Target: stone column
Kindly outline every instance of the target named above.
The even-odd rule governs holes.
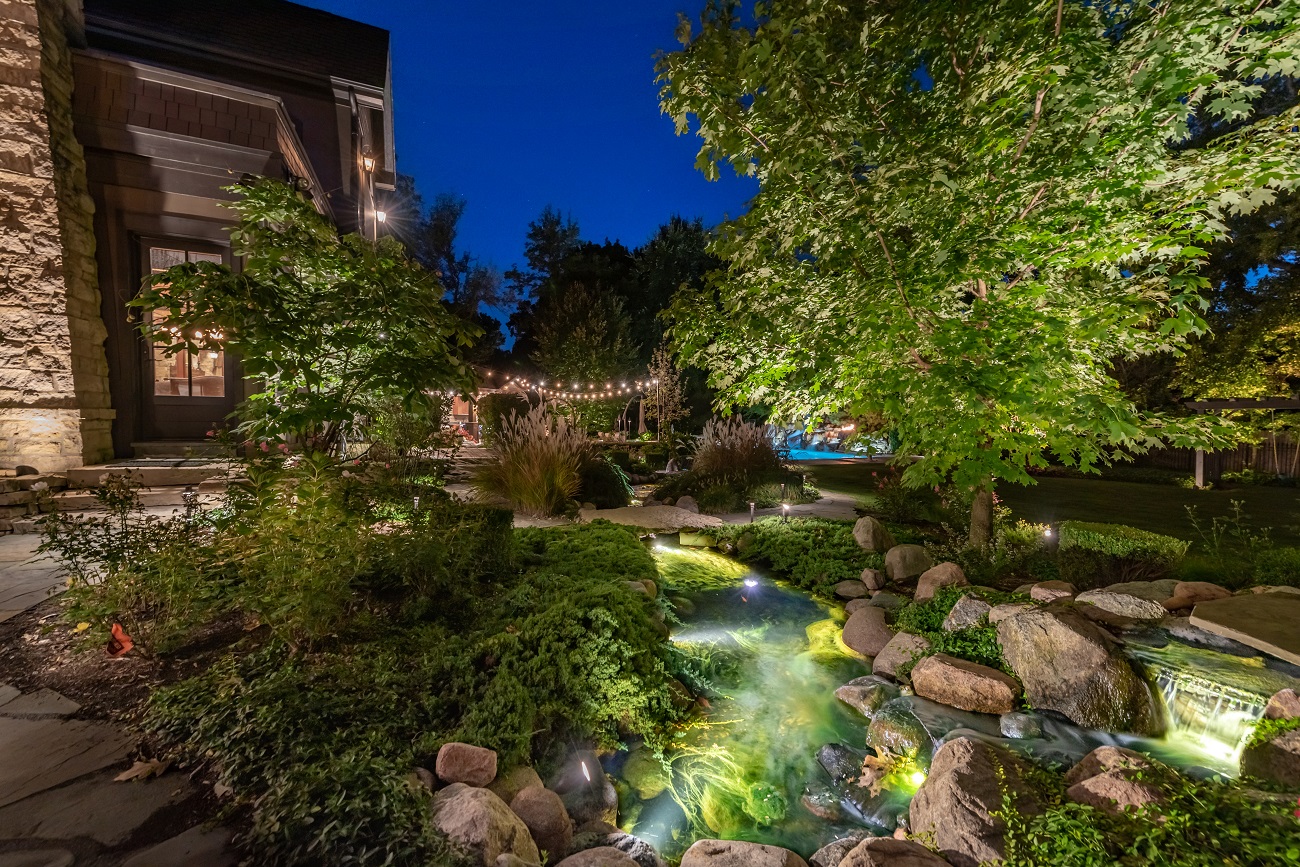
[[[69,35],[78,40],[81,29],[79,0],[0,0],[0,467],[25,465],[50,472],[112,458],[111,410],[92,221],[94,207],[88,189],[83,149],[74,137],[71,99],[73,82]]]

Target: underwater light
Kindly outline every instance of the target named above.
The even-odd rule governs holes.
[[[1052,535],[1052,531],[1050,527],[1044,528],[1043,534],[1045,538],[1050,538]]]
[[[745,578],[743,582],[745,586],[750,588],[758,586],[759,583],[758,580],[750,578]]]
[[[589,783],[591,780],[591,776],[588,768],[585,761],[580,761],[581,768],[584,776]]]
[[[926,777],[925,772],[918,770],[911,773],[909,777],[910,782],[914,785],[919,786],[925,781]]]

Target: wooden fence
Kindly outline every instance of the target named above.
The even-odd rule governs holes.
[[[1263,473],[1295,477],[1300,474],[1300,443],[1285,434],[1268,434],[1256,444],[1244,444],[1235,448],[1207,455],[1207,459],[1216,465],[1217,473],[1238,472],[1248,468]],[[1158,450],[1137,457],[1133,465],[1182,471],[1191,473],[1195,471],[1195,450],[1178,448]]]

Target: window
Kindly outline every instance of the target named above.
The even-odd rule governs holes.
[[[169,356],[163,344],[152,344],[152,365],[155,396],[218,398],[225,396],[225,353],[220,341],[221,335],[196,333],[193,337],[203,348],[196,352],[184,350]],[[224,258],[218,253],[149,246],[147,250],[150,275],[159,274],[178,264],[203,261],[221,264]],[[159,322],[166,316],[159,311],[153,311],[154,321]]]

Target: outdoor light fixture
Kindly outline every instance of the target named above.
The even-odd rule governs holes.
[[[752,501],[748,503],[749,507],[750,523],[753,523],[755,519],[755,515],[756,503]]]
[[[1052,528],[1048,527],[1044,529],[1043,534],[1045,538],[1050,538],[1052,535]]]
[[[743,582],[746,587],[752,588],[757,586],[759,582],[755,579],[751,578],[746,578]]]
[[[375,213],[376,220],[381,223],[386,222],[386,212],[382,210],[376,210]]]
[[[919,786],[924,782],[926,778],[924,772],[918,770],[911,773],[910,780],[913,784]]]
[[[790,512],[790,504],[782,504],[783,516],[782,523],[788,523],[788,520]]]
[[[589,783],[591,780],[591,776],[589,770],[585,761],[581,761],[580,763],[583,775]]]
[[[367,151],[362,154],[362,163],[364,171],[369,173],[374,171],[376,163],[374,156]]]

